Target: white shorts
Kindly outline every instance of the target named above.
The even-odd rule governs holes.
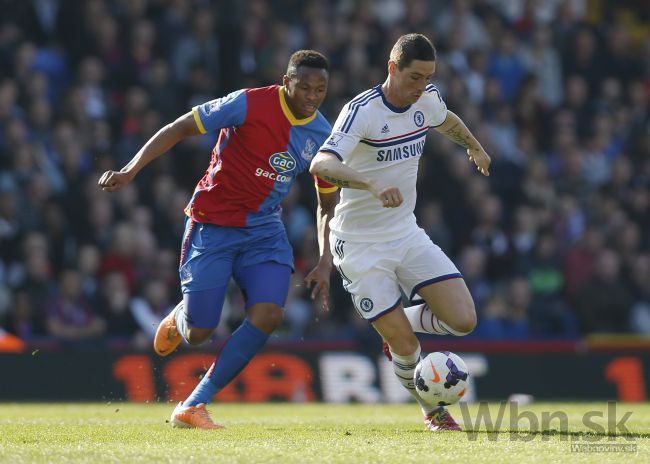
[[[344,288],[351,294],[354,306],[361,317],[372,322],[387,313],[397,308],[401,303],[402,294],[400,288],[412,302],[419,289],[432,283],[452,278],[463,277],[454,264],[439,247],[432,242],[423,229],[417,227],[409,234],[403,238],[388,242],[370,243],[343,241],[330,234],[330,244],[334,263],[342,278]]]

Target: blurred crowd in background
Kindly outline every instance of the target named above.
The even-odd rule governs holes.
[[[333,123],[344,103],[365,89],[384,81],[389,50],[400,35],[419,31],[432,39],[439,53],[434,81],[450,109],[460,115],[493,158],[490,178],[478,175],[462,149],[435,133],[430,134],[420,164],[417,215],[419,223],[460,268],[475,299],[479,320],[474,339],[575,339],[596,333],[650,333],[650,13],[645,2],[629,0],[364,0],[221,0],[3,0],[0,15],[0,330],[29,343],[48,341],[65,346],[102,346],[107,343],[147,349],[159,321],[181,299],[177,269],[185,205],[208,164],[216,133],[185,141],[147,167],[129,187],[113,195],[101,191],[96,183],[103,170],[121,168],[158,129],[198,104],[240,88],[281,83],[289,56],[296,49],[313,48],[327,55],[331,64],[329,94],[320,111]],[[358,340],[370,336],[371,328],[357,316],[337,274],[332,273],[332,310],[324,313],[301,282],[317,260],[314,180],[304,174],[284,204],[284,219],[295,254],[296,271],[282,329],[275,335],[282,340]],[[244,317],[241,293],[232,286],[217,337],[229,333]]]

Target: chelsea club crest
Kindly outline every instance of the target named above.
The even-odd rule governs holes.
[[[425,119],[423,113],[420,111],[416,111],[414,114],[414,121],[417,127],[422,127]]]

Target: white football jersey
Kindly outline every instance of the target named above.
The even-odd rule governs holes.
[[[340,201],[330,222],[330,229],[339,239],[360,242],[380,242],[398,239],[411,232],[416,224],[414,212],[416,201],[416,185],[418,165],[429,128],[441,125],[447,117],[447,108],[436,87],[430,84],[417,102],[405,108],[397,108],[387,101],[379,85],[357,96],[344,106],[334,126],[332,134],[319,150],[333,153],[346,165],[374,179],[381,179],[385,185],[398,187],[405,201],[398,208],[384,208],[379,200],[366,190],[346,188],[341,189]]]

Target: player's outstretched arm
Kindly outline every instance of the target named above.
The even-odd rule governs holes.
[[[310,167],[310,173],[328,182],[341,188],[349,188],[369,190],[370,184],[370,179],[344,164],[332,153],[319,151],[312,161]]]
[[[443,124],[434,128],[439,132],[454,142],[466,148],[469,159],[474,163],[479,171],[485,176],[489,176],[489,167],[492,160],[478,141],[460,118],[453,112],[447,110],[447,116]]]
[[[342,188],[350,188],[366,190],[370,191],[373,195],[379,199],[384,207],[397,207],[404,201],[400,191],[397,187],[385,185],[374,179],[371,179],[365,176],[341,162],[333,153],[320,151],[312,161],[310,168],[310,173],[332,184]]]
[[[333,218],[335,207],[338,202],[338,191],[325,193],[317,190],[318,205],[316,215],[319,250],[320,254],[318,263],[314,269],[306,276],[305,281],[308,287],[313,286],[311,297],[313,300],[320,295],[323,310],[329,311],[329,299],[330,277],[332,266],[332,256],[329,241],[330,228],[329,227],[329,221]]]
[[[183,139],[192,136],[198,135],[201,133],[196,123],[192,112],[190,111],[159,130],[120,171],[106,171],[99,179],[98,184],[104,191],[113,192],[119,190],[131,182],[138,172],[152,161],[167,151]]]

